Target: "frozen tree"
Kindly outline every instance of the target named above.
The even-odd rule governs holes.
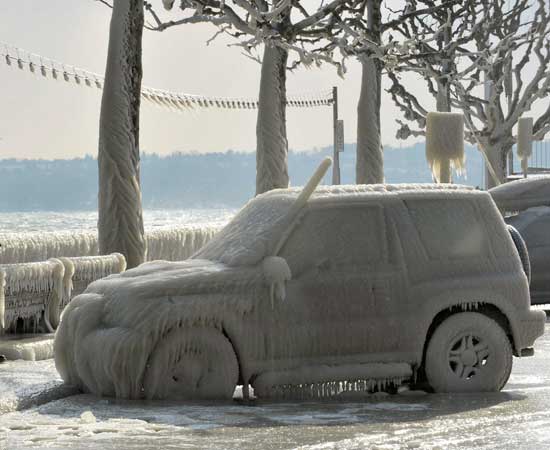
[[[550,7],[547,0],[516,0],[509,4],[503,0],[484,1],[482,14],[466,28],[464,24],[452,20],[452,15],[444,24],[442,29],[451,31],[451,39],[441,41],[441,54],[446,57],[411,60],[408,69],[416,71],[424,77],[430,94],[438,101],[442,96],[442,87],[445,82],[447,105],[465,114],[466,138],[470,143],[477,143],[484,155],[488,169],[488,186],[491,187],[506,180],[506,159],[515,141],[513,130],[522,116],[539,105],[544,106],[543,111],[535,121],[533,129],[535,139],[542,139],[550,129],[550,106],[548,99],[550,84]],[[424,134],[425,118],[429,108],[407,89],[396,73],[391,75],[393,83],[390,92],[395,102],[403,110],[405,119],[417,123],[418,129],[412,129],[403,122],[397,136],[401,138]],[[441,27],[434,30],[441,35]],[[419,32],[411,28],[408,33]]]
[[[217,34],[226,33],[235,37],[248,56],[258,60],[253,54],[254,50],[263,44],[263,52],[256,133],[257,137],[257,158],[256,195],[275,188],[286,188],[289,182],[287,164],[288,145],[286,130],[286,77],[288,68],[294,68],[300,63],[307,65],[320,61],[333,62],[330,56],[323,54],[310,55],[298,42],[300,37],[310,39],[328,35],[328,29],[332,26],[334,13],[340,9],[347,0],[334,0],[326,4],[322,1],[310,3],[314,6],[308,9],[298,1],[283,0],[271,3],[265,0],[250,1],[246,0],[201,0],[187,1],[183,0],[179,5],[185,16],[178,20],[164,21],[155,12],[150,4],[145,4],[155,20],[150,28],[162,31],[170,26],[193,23],[212,23],[220,29]],[[164,0],[164,4],[169,10],[174,5],[174,0]],[[289,61],[289,52],[298,55],[296,61]]]
[[[100,254],[107,254],[118,252],[125,256],[129,268],[137,266],[144,261],[146,250],[144,235],[141,200],[139,164],[139,117],[142,68],[141,57],[143,24],[144,18],[143,0],[114,0],[110,28],[108,53],[101,106],[98,161],[99,167],[99,199],[98,239]]]
[[[346,56],[355,55],[360,62],[362,71],[361,90],[357,107],[357,146],[356,179],[357,183],[380,183],[384,181],[380,118],[380,112],[382,96],[382,76],[385,69],[392,71],[399,67],[408,67],[410,59],[426,57],[435,51],[421,51],[423,40],[427,38],[425,33],[416,35],[412,34],[399,36],[401,28],[408,27],[407,23],[424,22],[431,16],[447,9],[460,2],[453,0],[444,1],[437,3],[430,0],[401,1],[393,10],[379,0],[355,0],[346,2],[336,24],[331,29],[331,34],[328,45],[319,47],[324,52],[338,47]],[[459,15],[464,16],[464,8],[459,9]]]

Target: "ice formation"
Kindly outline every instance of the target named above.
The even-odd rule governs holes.
[[[33,262],[45,261],[50,258],[55,258],[63,256],[70,257],[98,255],[97,234],[86,232],[76,233],[62,232],[52,233],[0,233],[0,264],[11,264]]]
[[[145,261],[146,251],[141,200],[140,177],[139,129],[142,69],[142,38],[144,19],[144,7],[143,0],[115,0],[113,4],[109,35],[108,51],[102,96],[99,129],[98,162],[99,187],[98,198],[98,242],[101,255],[118,252],[125,255],[129,267],[134,267]]]
[[[146,232],[147,252],[147,260],[152,261],[157,260],[180,261],[188,258],[207,243],[220,229],[217,227],[205,225],[206,226],[191,226],[183,228],[165,228],[157,229]]]
[[[70,258],[63,257],[59,258],[65,268],[63,299],[61,305],[63,309],[74,296],[81,294],[87,287],[92,282],[110,275],[123,272],[126,268],[126,261],[123,255],[115,252],[114,254],[101,256],[90,256]]]
[[[49,233],[0,233],[0,264],[9,264],[44,261],[50,258],[69,257],[98,256],[97,234],[85,232],[79,233],[57,232]],[[146,232],[146,239],[148,248],[147,261],[159,259],[173,261],[186,259],[194,253],[213,237],[219,229],[217,226],[203,225],[205,226],[189,226],[178,228],[167,228],[157,229]]]
[[[288,151],[288,145],[286,129],[286,77],[288,50],[266,42],[262,64],[256,132],[257,138],[257,152],[256,195],[276,188],[286,188],[289,184],[287,165]]]
[[[357,124],[357,149],[356,182],[360,184],[382,183],[384,181],[382,148],[380,132],[380,99],[378,98],[380,94],[379,83],[381,82],[377,63],[373,58],[363,56],[361,61],[362,73],[361,91],[357,108],[358,119]]]
[[[427,116],[426,133],[426,155],[428,163],[436,180],[441,183],[449,183],[452,181],[451,176],[451,168],[453,168],[459,173],[463,172],[465,163],[464,142],[464,120],[463,115],[459,113],[439,112],[429,112]]]
[[[348,390],[373,389],[388,383],[398,384],[411,375],[421,362],[429,328],[437,315],[450,315],[449,307],[488,309],[508,321],[516,352],[531,346],[544,329],[545,313],[529,310],[528,284],[512,240],[498,211],[487,193],[454,185],[366,185],[321,187],[309,196],[327,168],[324,164],[304,189],[276,189],[252,199],[210,242],[188,260],[177,262],[155,261],[94,282],[67,306],[55,338],[55,363],[64,381],[96,394],[126,398],[151,398],[230,397],[237,382],[242,385],[245,399],[251,385],[257,392],[278,391],[292,393],[301,389],[316,395],[335,395]]]
[[[64,290],[63,284],[64,268],[63,264],[57,259],[52,259],[42,262],[0,265],[0,271],[5,272],[5,286],[4,290],[5,302],[1,331],[11,330],[23,332],[35,332],[39,330],[52,332],[59,319],[60,307]]]
[[[0,339],[0,354],[4,355],[9,360],[39,361],[53,358],[53,338],[51,334],[40,334],[32,337],[22,337],[18,335],[14,335],[12,339],[6,339],[7,336]]]

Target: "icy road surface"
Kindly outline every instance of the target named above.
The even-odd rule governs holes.
[[[233,449],[410,449],[550,449],[550,324],[547,323],[547,334],[537,342],[535,357],[515,360],[512,375],[503,392],[495,394],[458,395],[408,394],[367,396],[363,401],[292,403],[286,402],[245,405],[236,402],[220,405],[199,404],[187,405],[135,402],[119,402],[80,395],[50,402],[27,410],[0,415],[0,449],[74,448],[83,449],[148,449],[155,448],[178,449],[184,448]]]

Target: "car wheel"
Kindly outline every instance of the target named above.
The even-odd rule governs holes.
[[[144,394],[147,399],[231,399],[238,380],[238,362],[232,346],[226,337],[217,329],[194,327],[192,328],[179,328],[172,331],[160,341],[152,352],[146,367],[143,386]]]
[[[470,392],[499,391],[506,383],[510,375],[512,364],[512,349],[508,338],[500,325],[496,322],[483,314],[472,312],[465,312],[452,315],[440,324],[430,339],[426,353],[425,369],[428,382],[435,392]]]

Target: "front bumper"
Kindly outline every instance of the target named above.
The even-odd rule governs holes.
[[[515,344],[518,355],[527,356],[531,356],[533,352],[529,351],[523,352],[522,350],[532,347],[537,338],[543,335],[546,321],[546,314],[544,311],[536,310],[529,310],[518,317]]]

